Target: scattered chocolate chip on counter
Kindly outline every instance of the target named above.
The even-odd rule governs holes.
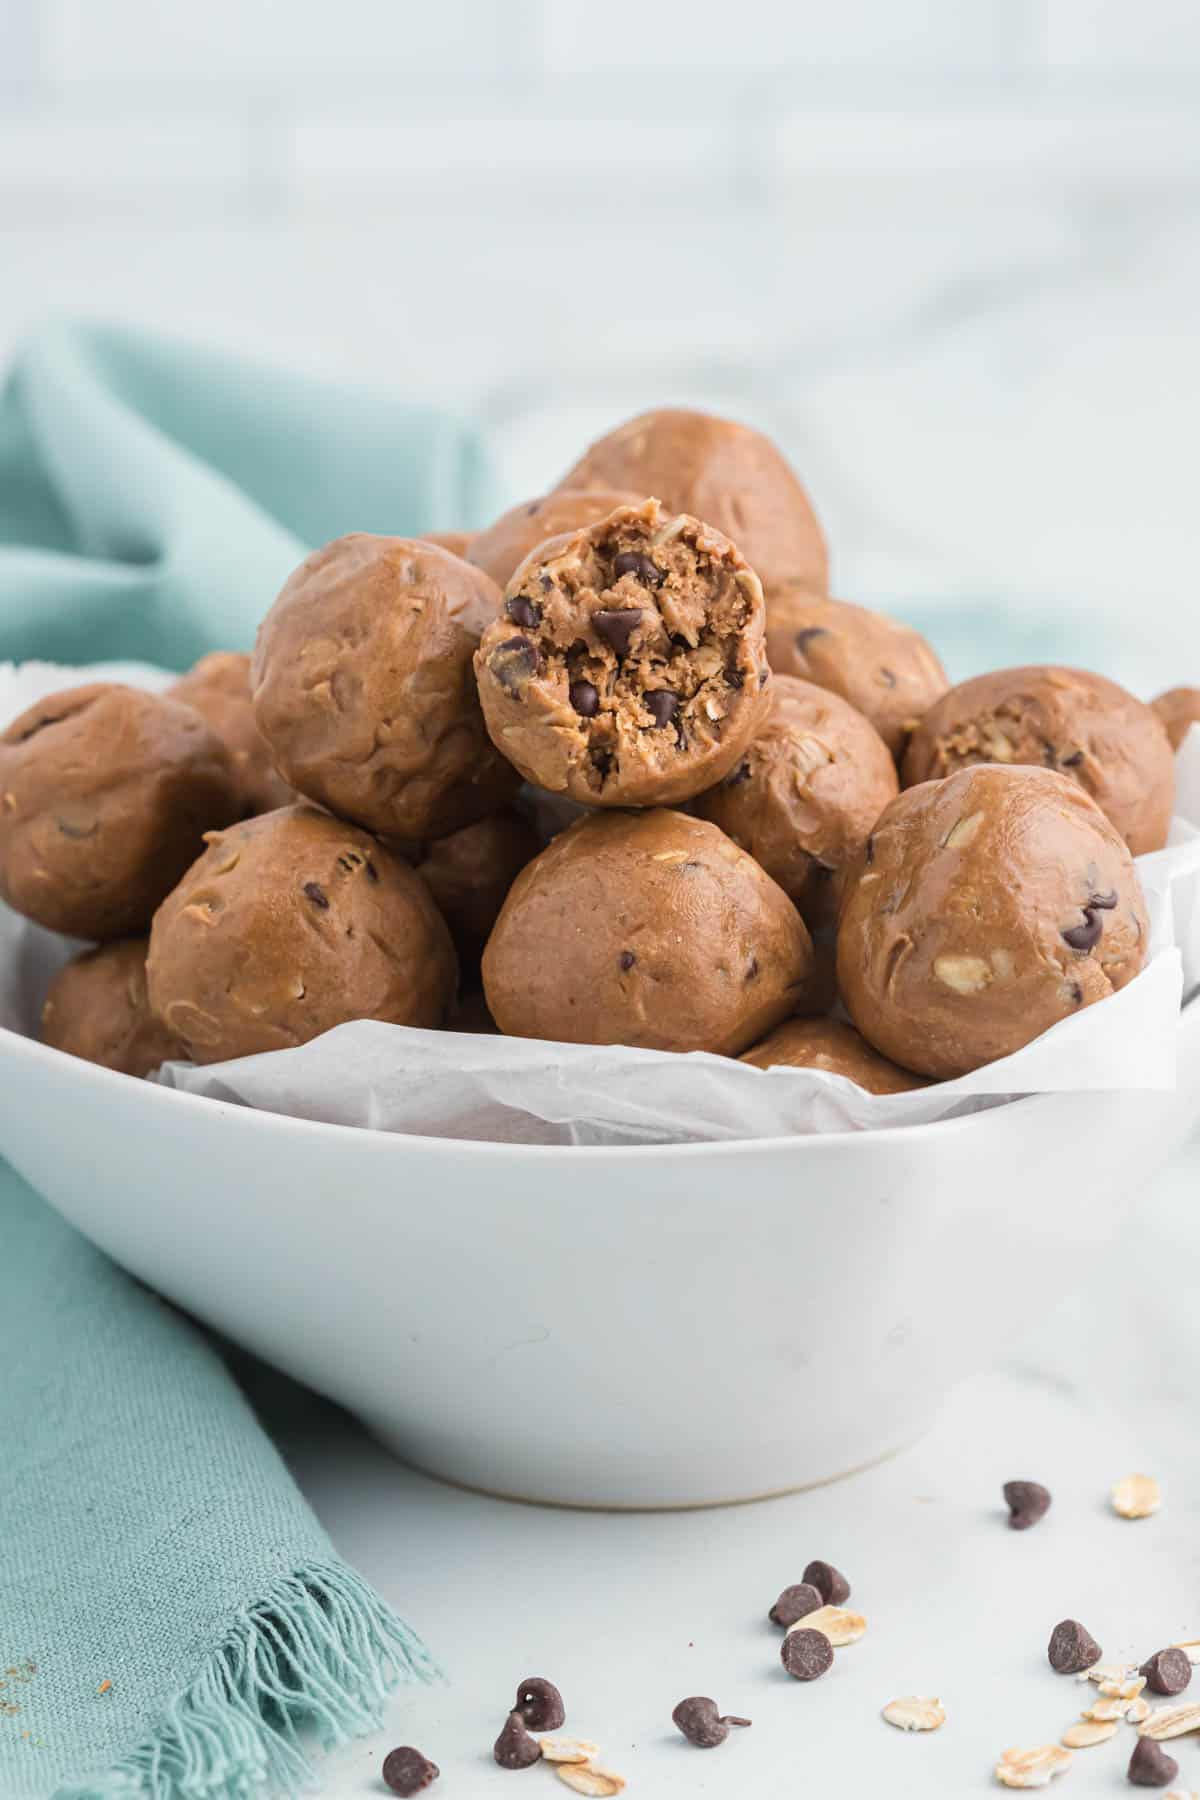
[[[1051,1666],[1060,1674],[1077,1674],[1089,1670],[1101,1660],[1103,1653],[1099,1645],[1082,1624],[1068,1618],[1056,1625],[1049,1640],[1047,1655]]]
[[[1024,1480],[1017,1480],[1004,1483],[1003,1495],[1010,1512],[1009,1525],[1011,1529],[1021,1531],[1029,1529],[1039,1522],[1047,1513],[1052,1503],[1052,1497],[1048,1489],[1036,1482]]]
[[[771,1608],[768,1615],[770,1622],[788,1629],[807,1615],[818,1610],[824,1603],[822,1593],[808,1580],[801,1583],[790,1585],[783,1590]]]
[[[1139,1738],[1131,1756],[1127,1772],[1129,1782],[1133,1785],[1150,1788],[1164,1788],[1169,1786],[1179,1773],[1179,1763],[1150,1738],[1144,1736]]]
[[[734,1715],[721,1715],[715,1701],[707,1696],[693,1696],[683,1700],[673,1709],[672,1718],[677,1728],[689,1743],[704,1749],[720,1746],[727,1738],[731,1727],[748,1727],[753,1722],[747,1718]]]
[[[1139,1672],[1152,1692],[1162,1696],[1176,1696],[1188,1687],[1191,1680],[1192,1666],[1185,1652],[1179,1647],[1171,1646],[1158,1651],[1142,1665]]]
[[[494,1760],[503,1769],[514,1770],[527,1768],[542,1758],[542,1746],[530,1733],[520,1712],[514,1711],[509,1714],[505,1724],[493,1747]]]
[[[388,1788],[403,1799],[415,1795],[427,1788],[440,1776],[439,1767],[413,1746],[400,1746],[387,1754],[382,1767],[382,1778]]]
[[[532,1732],[553,1732],[563,1725],[566,1715],[562,1695],[556,1686],[546,1678],[530,1677],[522,1681],[518,1687],[514,1711]]]
[[[815,1588],[826,1605],[842,1606],[851,1594],[851,1585],[842,1573],[830,1563],[820,1560],[809,1562],[803,1573],[802,1582]]]
[[[808,1682],[818,1679],[828,1671],[834,1660],[834,1647],[830,1640],[822,1631],[805,1627],[802,1623],[788,1631],[781,1647],[781,1661],[788,1675],[799,1681]]]

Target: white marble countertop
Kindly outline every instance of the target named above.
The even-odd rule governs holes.
[[[990,1772],[1001,1749],[1053,1742],[1094,1691],[1049,1669],[1044,1652],[1052,1625],[1067,1615],[1083,1620],[1111,1659],[1143,1658],[1170,1641],[1200,1636],[1200,1460],[1193,1420],[1200,1343],[1194,1298],[1200,1273],[1200,1141],[1145,1196],[1084,1298],[1063,1304],[1012,1357],[956,1390],[933,1433],[906,1453],[849,1481],[765,1503],[680,1514],[591,1514],[507,1504],[443,1486],[396,1464],[341,1415],[291,1403],[273,1421],[295,1472],[342,1552],[411,1620],[447,1668],[448,1685],[399,1693],[383,1734],[322,1759],[326,1792],[337,1797],[384,1792],[378,1770],[387,1747],[413,1742],[439,1763],[445,1800],[483,1800],[509,1791],[489,1752],[518,1679],[540,1672],[563,1688],[570,1731],[595,1740],[632,1794],[729,1796],[967,1796],[997,1792]],[[815,1556],[844,1568],[869,1631],[818,1684],[798,1685],[783,1675],[766,1608]],[[755,1721],[712,1753],[691,1749],[670,1725],[673,1705],[698,1692]],[[1064,1790],[1076,1797],[1122,1792],[1135,1733],[1125,1724],[1112,1742],[1077,1752]],[[1154,1473],[1164,1486],[1162,1512],[1141,1523],[1120,1520],[1107,1505],[1112,1482],[1135,1469]],[[1000,1488],[1016,1476],[1042,1480],[1055,1494],[1051,1514],[1029,1534],[1008,1531]],[[895,1695],[940,1694],[949,1718],[937,1734],[909,1737],[881,1722],[879,1709]],[[1200,1742],[1175,1742],[1181,1791],[1200,1790]],[[522,1794],[565,1792],[545,1766],[524,1772]]]

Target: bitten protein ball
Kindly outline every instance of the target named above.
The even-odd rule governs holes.
[[[652,499],[637,507],[623,507],[592,527],[548,541],[521,565],[509,586],[502,616],[488,628],[476,658],[480,697],[489,732],[506,756],[533,784],[591,806],[654,806],[682,801],[710,786],[732,768],[765,719],[768,706],[762,590],[758,578],[728,539],[692,517],[670,517]]]
[[[1059,667],[1027,667],[988,673],[951,688],[929,711],[913,737],[902,765],[905,786],[943,777],[973,763],[1031,764],[1062,771],[1097,802],[1136,855],[1164,847],[1171,818],[1175,776],[1173,755],[1164,725],[1152,709],[1103,676]]]
[[[267,743],[255,723],[250,688],[250,656],[231,652],[215,652],[203,658],[168,690],[169,697],[194,707],[227,746],[243,797],[243,814],[249,816],[293,803],[297,796],[275,769]]]
[[[644,493],[599,489],[592,491],[561,490],[514,507],[473,539],[469,558],[504,589],[524,559],[548,539],[579,530],[605,519],[620,506],[639,504],[646,497]]]
[[[665,810],[590,816],[564,832],[516,878],[484,953],[483,978],[488,1007],[503,1033],[576,1043],[631,1045],[673,1051],[705,1050],[735,1055],[788,1015],[812,968],[811,940],[797,911],[759,866],[710,823]]]
[[[947,689],[948,680],[935,651],[918,632],[887,616],[847,602],[828,600],[792,587],[772,594],[768,606],[767,631],[768,658],[775,673],[797,676],[839,695],[870,720],[894,756],[899,758],[912,732],[935,700]]]
[[[762,1070],[779,1066],[815,1069],[847,1078],[863,1089],[874,1094],[894,1094],[922,1087],[926,1082],[878,1054],[853,1027],[832,1019],[795,1019],[786,1021],[760,1042],[742,1054],[740,1060]]]
[[[773,441],[747,426],[694,410],[664,409],[641,414],[596,441],[558,484],[559,489],[616,489],[659,498],[668,512],[687,514],[703,520],[732,539],[767,588],[786,582],[797,582],[820,594],[828,589],[828,557],[824,537],[805,490]]]
[[[516,813],[504,811],[434,842],[416,865],[449,927],[463,964],[477,963],[514,878],[542,847],[532,827]]]
[[[1166,729],[1172,749],[1177,751],[1193,725],[1200,725],[1200,688],[1183,686],[1171,689],[1158,696],[1152,703],[1152,708]]]
[[[54,694],[30,707],[0,736],[0,894],[12,907],[48,929],[96,942],[145,932],[158,905],[202,847],[203,833],[239,817],[241,802],[230,757],[220,739],[193,708],[124,685],[94,684]]]
[[[364,832],[302,804],[258,817],[209,836],[208,848],[158,910],[152,930],[147,968],[151,1007],[198,1064],[300,1045],[337,1025],[359,1018],[432,1028],[442,1025],[456,996],[457,966],[450,935],[424,884],[409,867]]]
[[[1127,845],[1096,804],[1067,776],[1050,770],[982,764],[909,790],[891,804],[876,825],[847,884],[838,938],[838,978],[843,1001],[857,1027],[876,1049],[901,1066],[937,1079],[952,1078],[1013,1052],[1062,1019],[1118,990],[1136,975],[1145,961],[1148,923],[1140,885]]]
[[[695,808],[753,856],[798,906],[810,929],[835,919],[844,870],[856,857],[881,812],[900,790],[892,756],[870,722],[839,696],[793,677],[776,675],[771,685],[771,706],[766,723],[723,783],[699,797]]]
[[[41,1040],[49,1046],[104,1067],[138,1077],[148,1075],[166,1061],[181,1057],[185,1053],[149,1008],[146,977],[147,937],[117,941],[80,954],[65,965],[52,983],[41,1012]]]
[[[499,611],[500,593],[486,575],[448,551],[423,541],[355,534],[335,541],[310,556],[288,581],[259,630],[251,671],[256,719],[282,774],[296,790],[341,816],[393,838],[419,840],[446,835],[496,810],[515,790],[518,778],[486,737],[471,664],[482,632]]]

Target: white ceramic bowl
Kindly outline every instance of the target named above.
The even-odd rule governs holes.
[[[875,1460],[919,1435],[952,1385],[985,1363],[1086,1274],[1089,1254],[1119,1222],[1144,1182],[1180,1144],[1200,1110],[1200,1003],[1182,1015],[1178,1091],[1040,1095],[961,1120],[880,1132],[703,1146],[592,1148],[467,1144],[312,1123],[199,1098],[112,1074],[0,1029],[0,1150],[61,1212],[124,1265],[203,1320],[354,1411],[400,1456],[454,1481],[517,1497],[572,1504],[658,1507],[732,1501],[826,1480]]]

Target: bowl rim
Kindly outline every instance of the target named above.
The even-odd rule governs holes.
[[[474,1157],[605,1160],[643,1157],[656,1162],[716,1155],[729,1156],[783,1151],[798,1156],[819,1147],[856,1143],[882,1147],[907,1146],[956,1133],[997,1112],[1021,1108],[1023,1118],[1034,1105],[1044,1109],[1070,1094],[1109,1090],[1061,1090],[1024,1095],[982,1113],[866,1131],[844,1131],[673,1144],[623,1145],[583,1145],[520,1143],[423,1135],[312,1119],[190,1093],[143,1079],[137,1083],[143,1094],[155,1093],[166,1103],[191,1109],[216,1107],[237,1114],[248,1130],[273,1131],[276,1127],[367,1144],[416,1147],[427,1153]],[[0,1047],[27,1056],[50,1071],[63,1059],[73,1065],[70,1076],[101,1091],[136,1078],[69,1055],[9,1027],[0,1026]],[[1200,1035],[1200,996],[1197,992],[1180,1011],[1180,1032]],[[5,1151],[0,1127],[0,1156]]]

